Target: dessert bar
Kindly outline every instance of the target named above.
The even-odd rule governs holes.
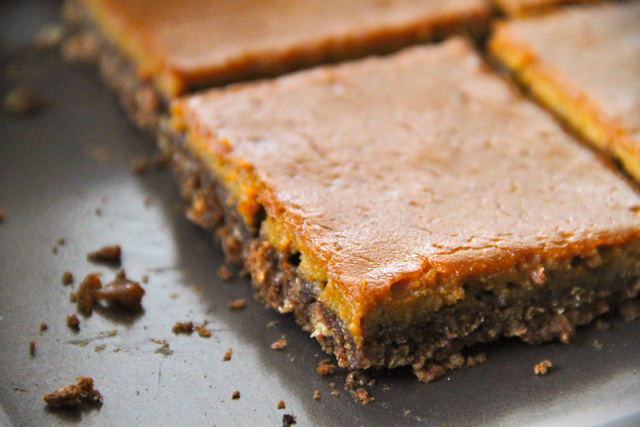
[[[640,194],[608,161],[566,134],[554,119],[488,68],[466,40],[455,38],[439,45],[410,48],[387,58],[378,57],[295,73],[278,79],[217,89],[172,102],[171,123],[161,137],[163,148],[171,153],[192,220],[218,233],[229,261],[243,263],[250,270],[258,298],[281,313],[293,313],[298,322],[343,366],[351,369],[410,365],[417,370],[447,358],[469,345],[515,336],[532,344],[556,338],[567,342],[577,327],[635,297],[640,287]]]
[[[640,180],[640,0],[585,7],[569,8],[543,17],[499,23],[490,44],[490,51],[541,102],[595,146],[618,159],[624,167],[636,180]]]
[[[490,8],[487,0],[398,0],[394,1],[378,0],[173,0],[163,1],[139,0],[72,0],[67,2],[65,17],[75,35],[66,45],[65,52],[68,57],[99,63],[103,78],[120,94],[122,103],[138,126],[154,132],[158,122],[158,113],[165,111],[168,100],[195,89],[276,75],[295,69],[326,62],[364,56],[371,53],[387,53],[411,43],[441,38],[453,32],[462,31],[480,34],[488,27]]]

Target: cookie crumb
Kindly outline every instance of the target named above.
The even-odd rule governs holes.
[[[285,339],[281,339],[271,344],[271,349],[276,350],[280,350],[286,348],[287,344],[286,340]]]
[[[95,293],[95,298],[97,298],[115,302],[119,305],[130,310],[139,310],[142,308],[141,301],[145,294],[145,290],[141,287],[139,283],[128,279],[124,270],[120,270],[116,275],[115,279],[103,288],[99,288]]]
[[[536,365],[535,365],[534,369],[534,373],[537,375],[546,375],[549,369],[553,366],[552,363],[548,360],[544,360]]]
[[[227,352],[225,353],[223,357],[223,361],[229,361],[231,360],[233,351],[232,348],[229,348]]]
[[[68,316],[67,315],[66,322],[67,326],[75,329],[79,329],[80,325],[80,322],[77,316],[78,315],[73,314]]]
[[[354,371],[349,373],[346,379],[344,389],[350,391],[350,392],[355,400],[360,402],[364,405],[371,403],[374,399],[363,387],[368,382],[368,373],[361,371]]]
[[[340,392],[336,390],[335,390],[331,392],[332,395],[338,397],[340,396]]]
[[[325,359],[320,362],[318,367],[317,370],[318,374],[322,376],[327,376],[332,375],[335,371],[336,368],[332,363],[331,359]]]
[[[286,408],[285,403],[283,400],[279,401],[278,404],[277,409],[280,410],[284,410]]]
[[[313,398],[316,400],[319,400],[320,398],[320,394],[318,390],[315,390],[313,394]]]
[[[107,245],[93,252],[87,254],[87,260],[94,262],[101,262],[115,264],[121,264],[121,247],[118,245]]]
[[[141,281],[143,284],[147,284],[149,279],[148,275],[144,275],[143,277],[142,275]]]
[[[172,332],[176,334],[183,333],[187,333],[189,334],[193,332],[194,328],[193,322],[189,321],[187,322],[177,322],[174,326],[173,325]]]
[[[3,101],[3,110],[7,115],[20,116],[24,117],[33,115],[41,111],[46,106],[46,102],[36,93],[31,89],[23,87],[17,87],[6,95]]]
[[[29,346],[29,353],[31,357],[34,357],[35,355],[36,345],[35,341],[30,341]]]
[[[218,276],[221,280],[226,281],[232,280],[234,277],[233,273],[226,267],[228,266],[222,266],[218,271]]]
[[[228,306],[231,309],[241,309],[245,307],[246,303],[247,302],[243,299],[239,299],[229,303]]]
[[[0,223],[4,221],[5,217],[5,213],[3,209],[0,209]]]
[[[205,338],[209,338],[212,336],[211,332],[206,329],[205,326],[195,326],[194,329],[197,333],[198,331],[199,336]]]
[[[283,427],[289,427],[292,425],[297,424],[296,419],[296,417],[292,414],[284,414],[283,417]]]
[[[40,324],[40,331],[44,331],[47,330],[48,326],[46,322],[45,324],[44,322]]]
[[[66,240],[64,238],[60,238],[57,240],[57,244],[60,246],[64,246],[66,244]]]
[[[74,384],[61,388],[55,392],[44,394],[43,399],[47,405],[55,408],[63,406],[77,406],[85,401],[92,404],[102,404],[103,398],[99,391],[94,388],[93,378],[81,377],[76,378],[77,384]]]
[[[54,255],[57,255],[58,253],[58,248],[54,246],[51,250]]]
[[[328,385],[332,388],[336,388],[336,384],[333,382],[332,382]]]
[[[234,391],[232,394],[232,400],[236,400],[240,399],[240,392],[238,391]]]
[[[598,340],[594,340],[592,344],[592,345],[595,349],[599,350],[603,348],[603,344],[599,341]]]
[[[52,50],[58,47],[61,43],[64,37],[64,29],[62,25],[58,24],[51,24],[46,26],[39,30],[34,39],[33,44],[36,49],[44,51],[47,50]]]
[[[72,273],[68,271],[66,271],[62,274],[61,278],[62,284],[67,285],[71,284],[73,282],[74,278],[74,277]]]
[[[77,291],[72,295],[76,303],[83,312],[87,314],[91,314],[96,298],[96,292],[102,288],[102,284],[99,275],[96,273],[92,273],[87,275],[80,285]]]

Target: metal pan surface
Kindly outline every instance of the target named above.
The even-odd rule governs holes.
[[[132,173],[132,161],[153,156],[154,144],[130,125],[113,95],[104,86],[94,70],[65,65],[56,53],[36,53],[28,47],[33,35],[44,23],[54,21],[58,4],[35,0],[27,2],[5,1],[0,4],[0,95],[21,84],[30,84],[50,105],[35,117],[0,116],[0,207],[5,213],[0,232],[0,425],[12,426],[235,425],[282,425],[283,414],[295,414],[298,426],[374,426],[413,425],[518,426],[541,425],[584,426],[640,426],[640,323],[610,319],[611,329],[582,328],[570,344],[551,343],[532,347],[511,339],[483,347],[489,361],[482,366],[453,372],[428,386],[418,382],[408,370],[398,370],[378,375],[375,385],[368,387],[376,401],[364,407],[343,390],[346,371],[324,378],[315,373],[319,362],[326,358],[315,341],[298,327],[292,317],[272,312],[253,300],[249,279],[222,280],[217,276],[224,257],[212,237],[187,221],[182,213],[178,189],[169,171],[152,171],[143,175]],[[85,275],[96,270],[108,282],[118,269],[86,261],[86,253],[108,244],[117,244],[123,248],[122,266],[133,280],[148,276],[142,312],[132,314],[115,308],[98,309],[89,317],[80,316],[80,331],[66,327],[66,316],[77,312],[68,295]],[[76,410],[46,408],[42,395],[74,382],[78,376],[92,377],[105,400],[102,406],[83,406]],[[175,322],[189,320],[198,325],[206,321],[211,338],[171,333]],[[555,365],[547,376],[534,376],[533,366],[547,358]],[[75,275],[74,285],[64,287],[60,277],[67,270]],[[227,303],[242,298],[247,301],[245,309],[230,310]],[[284,337],[288,343],[284,350],[271,350],[270,344]],[[234,350],[230,361],[221,360],[229,348]],[[35,356],[29,354],[29,342],[35,341]],[[240,391],[240,399],[232,399],[233,391]],[[278,410],[281,399],[287,408]]]

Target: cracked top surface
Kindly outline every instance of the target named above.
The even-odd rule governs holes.
[[[222,84],[272,73],[281,73],[292,67],[321,62],[328,59],[361,56],[365,53],[396,48],[414,40],[430,39],[434,29],[478,19],[489,20],[490,6],[487,0],[266,0],[163,0],[78,0],[83,4],[93,19],[112,42],[132,57],[141,69],[159,80],[159,85],[168,95],[173,96],[204,83]]]
[[[250,172],[261,185],[256,198],[265,205],[268,216],[279,217],[302,246],[302,250],[327,268],[329,281],[341,283],[355,299],[389,288],[397,281],[418,280],[430,270],[454,279],[469,275],[507,270],[528,257],[553,260],[589,253],[600,244],[620,244],[636,237],[640,224],[640,198],[633,187],[598,156],[565,133],[548,114],[518,95],[504,80],[486,70],[480,58],[466,42],[458,39],[433,47],[412,48],[387,59],[376,58],[303,72],[272,81],[215,91],[183,99],[173,105],[173,117],[190,134],[190,147],[211,162],[220,157]]]

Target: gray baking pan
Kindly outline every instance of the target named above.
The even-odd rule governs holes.
[[[152,425],[280,426],[284,414],[294,414],[299,426],[392,426],[396,425],[447,426],[595,425],[640,426],[640,323],[610,319],[611,329],[582,328],[570,344],[527,345],[515,340],[501,341],[476,350],[487,352],[487,364],[454,372],[428,386],[418,382],[407,369],[381,373],[369,390],[376,400],[364,407],[343,390],[346,372],[323,378],[316,373],[317,363],[326,358],[316,341],[298,327],[291,316],[277,314],[253,300],[249,280],[240,278],[225,282],[217,277],[224,257],[212,237],[187,221],[182,213],[178,189],[169,171],[159,170],[140,175],[132,172],[131,163],[138,158],[150,158],[155,151],[153,143],[130,125],[113,95],[104,87],[94,70],[64,64],[55,53],[36,53],[28,44],[39,27],[56,18],[57,3],[33,1],[0,3],[1,96],[17,85],[28,84],[50,103],[34,117],[0,116],[0,207],[6,214],[0,226],[0,424],[8,426],[75,425],[117,426]],[[91,317],[80,316],[80,331],[66,327],[66,316],[77,312],[68,295],[86,274],[99,271],[108,282],[118,268],[86,262],[86,253],[111,243],[123,248],[122,266],[133,280],[148,276],[142,312],[131,313],[108,307],[96,309]],[[41,396],[73,382],[77,376],[91,376],[105,400],[102,406],[85,405],[73,410],[47,408]],[[213,337],[173,334],[171,328],[177,321],[205,322]],[[546,358],[554,364],[547,376],[534,376],[533,366]],[[230,310],[226,304],[243,297],[247,302],[245,309]],[[61,284],[62,272],[71,271],[77,280],[71,286]],[[284,350],[272,350],[269,345],[284,336],[288,344]],[[234,350],[230,362],[221,360],[229,348]],[[29,342],[35,341],[35,356],[29,354]],[[230,398],[237,389],[241,399]],[[282,399],[287,409],[277,409]],[[49,328],[40,332],[43,321]]]

